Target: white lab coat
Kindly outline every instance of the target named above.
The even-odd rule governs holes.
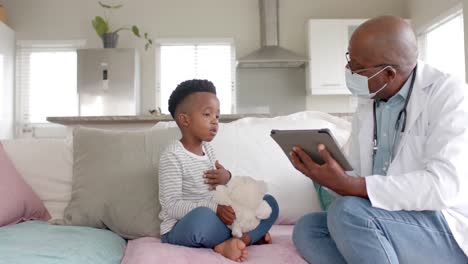
[[[468,257],[468,86],[463,82],[419,61],[413,91],[407,109],[407,121],[406,130],[401,136],[401,143],[397,146],[395,158],[388,168],[387,176],[377,175],[372,175],[373,119],[372,100],[365,100],[360,102],[353,120],[352,131],[348,147],[348,157],[357,175],[366,176],[367,191],[373,207],[379,208],[391,211],[402,210],[414,211],[431,210],[439,210],[443,213],[455,239]]]

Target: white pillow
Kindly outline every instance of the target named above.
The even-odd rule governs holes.
[[[62,218],[64,210],[70,200],[71,194],[72,170],[73,159],[72,156],[72,146],[71,141],[62,139],[18,139],[14,140],[8,140],[2,141],[5,150],[18,171],[38,195],[43,202],[53,218]]]
[[[293,224],[303,215],[307,213],[321,211],[318,199],[312,181],[303,175],[294,168],[285,154],[270,136],[271,129],[308,129],[329,128],[342,146],[346,142],[350,131],[350,123],[342,119],[320,112],[309,111],[275,118],[246,118],[230,123],[220,125],[219,133],[212,142],[216,155],[220,162],[235,175],[246,175],[267,182],[271,194],[277,199],[280,209],[279,217],[276,223],[283,224]]]

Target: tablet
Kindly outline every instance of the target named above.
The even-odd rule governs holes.
[[[345,156],[342,152],[337,142],[329,129],[313,129],[309,130],[271,130],[271,136],[277,143],[288,157],[291,161],[291,158],[289,154],[293,147],[297,146],[301,148],[311,157],[313,161],[321,165],[325,163],[320,154],[317,148],[319,144],[324,144],[331,155],[342,167],[346,171],[352,171],[352,168]]]

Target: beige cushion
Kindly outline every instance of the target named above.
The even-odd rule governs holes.
[[[67,224],[103,228],[107,228],[124,237],[130,239],[146,236],[159,237],[160,222],[158,215],[160,210],[157,173],[160,152],[170,140],[179,137],[177,128],[161,130],[131,131],[110,131],[86,128],[76,128],[74,132],[73,143],[74,157],[71,200],[65,210],[63,222]]]
[[[41,199],[54,220],[63,218],[64,209],[69,203],[71,194],[73,157],[72,152],[72,139],[15,139],[11,140],[2,141],[5,150],[19,172],[27,183],[31,186]]]

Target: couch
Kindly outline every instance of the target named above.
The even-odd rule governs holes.
[[[7,161],[0,159],[0,186],[14,191],[15,201],[21,200],[22,204],[11,206],[9,210],[18,211],[21,217],[3,223],[0,215],[0,249],[0,263],[147,263],[232,263],[209,249],[198,249],[162,244],[156,235],[147,236],[133,232],[132,227],[116,227],[118,220],[119,204],[114,205],[113,213],[101,219],[97,224],[90,220],[92,216],[86,215],[67,217],[67,212],[76,200],[80,191],[93,189],[77,185],[77,175],[89,169],[78,167],[86,158],[94,160],[96,164],[107,164],[101,154],[95,157],[88,153],[77,157],[77,139],[76,135],[65,139],[28,139],[6,140],[1,142]],[[247,175],[266,182],[270,192],[277,200],[280,207],[280,216],[271,231],[273,245],[250,246],[247,263],[305,263],[294,248],[291,238],[294,223],[304,214],[322,210],[312,182],[295,170],[284,153],[269,136],[270,129],[290,129],[329,128],[342,146],[349,136],[350,126],[349,121],[321,112],[307,111],[273,118],[245,118],[229,123],[221,124],[218,134],[212,143],[218,159],[235,175]],[[148,162],[156,164],[160,153],[165,144],[179,136],[174,122],[162,122],[152,128],[150,140],[151,146],[156,147],[158,151],[153,151]],[[8,187],[9,181],[4,179],[6,174],[12,174],[14,169],[25,185],[29,186],[44,207],[22,198],[16,188],[19,184]],[[96,196],[88,207],[98,205],[99,210],[105,211],[110,207],[107,196]],[[91,143],[89,148],[100,149],[101,139]],[[138,201],[132,200],[134,210],[139,209]],[[137,187],[139,178],[135,176],[132,180]],[[93,176],[98,186],[100,176]],[[92,196],[98,191],[94,191],[85,195]],[[0,206],[9,206],[4,202],[0,202]],[[139,219],[133,218],[137,227]],[[82,209],[81,214],[86,214],[86,208]],[[73,219],[79,219],[79,224],[74,223]],[[125,148],[117,151],[125,154]],[[122,184],[118,182],[111,189]],[[12,166],[5,165],[9,160]],[[150,189],[158,186],[145,186]],[[0,200],[5,198],[0,193]],[[148,136],[144,141],[148,144]],[[127,221],[125,225],[133,225]],[[157,180],[157,170],[154,176]]]

